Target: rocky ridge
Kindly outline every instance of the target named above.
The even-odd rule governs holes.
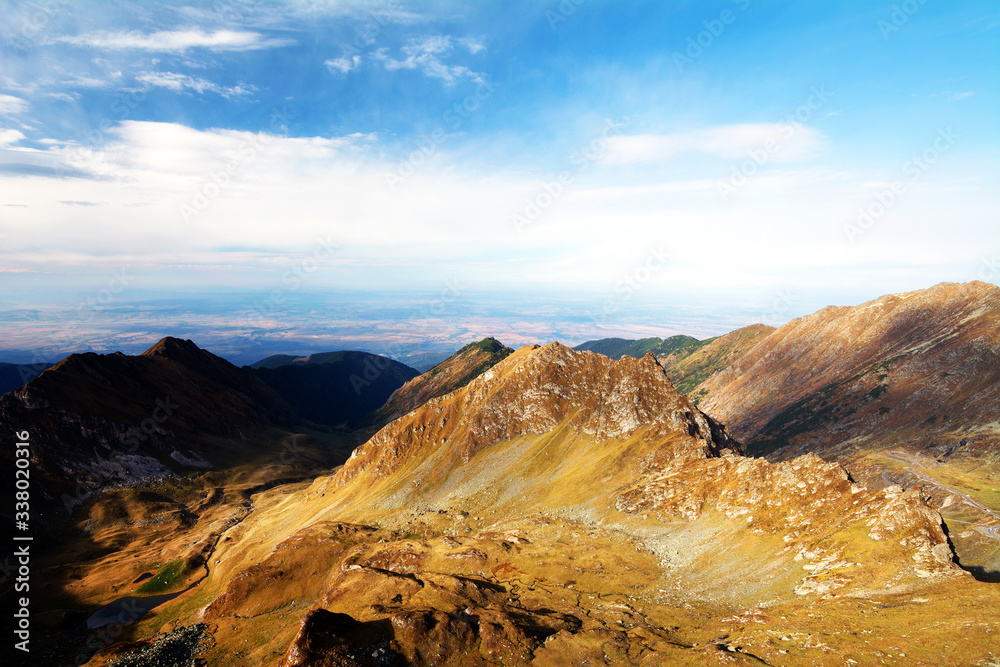
[[[739,439],[750,444],[751,451],[788,457],[811,451],[845,462],[854,454],[905,443],[909,449],[942,456],[961,448],[980,455],[1000,450],[1000,288],[980,281],[962,284],[944,283],[926,290],[890,295],[853,307],[828,307],[782,326],[728,368],[713,375],[696,389],[702,409],[724,422]]]
[[[520,435],[548,433],[564,422],[571,430],[593,436],[600,440],[626,438],[641,429],[647,441],[684,431],[698,443],[686,451],[674,450],[672,456],[716,454],[725,449],[739,451],[739,445],[725,434],[724,428],[700,412],[687,398],[675,391],[652,353],[640,359],[625,357],[616,362],[596,353],[576,351],[556,342],[543,347],[525,346],[454,394],[433,400],[382,429],[354,453],[336,478],[342,485],[364,472],[368,479],[387,476],[400,467],[419,447],[442,442],[457,459],[464,461],[491,444]]]

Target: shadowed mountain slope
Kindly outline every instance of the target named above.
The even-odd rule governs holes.
[[[418,375],[416,370],[386,357],[358,351],[341,351],[300,357],[277,355],[258,362],[251,369],[256,376],[295,406],[303,416],[314,422],[329,425],[354,424],[373,411],[381,407],[392,394],[405,383]]]
[[[294,408],[250,373],[184,340],[166,337],[139,356],[87,353],[70,355],[21,388],[0,397],[0,427],[9,432],[28,430],[32,445],[32,482],[37,485],[38,498],[57,499],[61,493],[83,487],[95,489],[114,484],[136,484],[176,470],[206,469],[239,459],[250,435],[274,426],[288,426],[299,419]],[[11,450],[4,448],[4,459],[10,463]]]
[[[608,338],[585,342],[574,347],[575,350],[595,352],[616,360],[624,356],[629,356],[639,358],[650,352],[659,359],[672,355],[685,356],[711,340],[700,341],[690,336],[682,335],[677,335],[664,339],[654,337],[636,340],[617,338]]]
[[[716,372],[729,366],[746,354],[776,329],[763,324],[754,324],[731,332],[722,336],[708,340],[690,353],[674,360],[660,359],[668,375],[678,390],[691,396],[697,403],[702,397],[693,391],[699,384]]]
[[[511,354],[513,350],[504,346],[494,338],[490,337],[461,348],[454,354],[428,371],[410,380],[393,392],[386,403],[369,419],[379,427],[407,413],[430,400],[451,392],[464,386],[477,377]]]
[[[697,388],[702,408],[727,424],[755,452],[787,457],[811,451],[843,461],[858,453],[905,444],[909,449],[942,456],[960,449],[975,455],[1000,453],[1000,287],[972,281],[964,284],[944,283],[926,290],[886,296],[854,307],[828,307],[784,325],[725,370],[713,375]]]
[[[0,363],[0,395],[18,388],[36,377],[42,372],[54,365],[50,363],[30,364],[20,364]]]
[[[705,394],[690,394],[694,388],[714,373],[732,364],[770,334],[775,329],[760,323],[736,330],[725,335],[700,341],[690,336],[678,335],[666,339],[654,338],[635,340],[611,338],[592,341],[576,346],[575,350],[593,351],[613,359],[619,359],[624,356],[641,357],[650,352],[661,364],[674,386],[683,393],[692,395],[696,402]]]

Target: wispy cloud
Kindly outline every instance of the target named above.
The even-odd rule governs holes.
[[[254,86],[241,83],[231,87],[221,86],[203,78],[197,78],[178,73],[168,72],[145,72],[136,76],[136,81],[150,86],[166,88],[180,93],[186,89],[192,90],[200,94],[207,92],[215,93],[227,98],[244,97],[252,94],[257,90]]]
[[[110,73],[104,78],[100,78],[76,75],[63,82],[63,85],[76,88],[91,89],[102,89],[111,87],[119,84],[122,78],[122,71],[115,71]]]
[[[29,105],[27,101],[23,99],[9,95],[4,94],[0,94],[0,114],[8,114],[21,113],[27,111],[29,107]]]
[[[818,131],[798,123],[767,124],[763,123],[749,123],[722,126],[676,133],[660,134],[624,135],[610,138],[608,150],[601,160],[613,164],[645,164],[665,162],[685,153],[696,152],[732,159],[747,157],[747,151],[757,150],[770,145],[776,146],[776,150],[769,150],[774,156],[774,161],[789,161],[803,159],[815,153],[824,141],[824,135]]]
[[[486,50],[486,45],[482,40],[469,37],[464,37],[455,40],[460,44],[469,50],[470,53],[474,55]]]
[[[975,94],[972,92],[964,91],[966,92],[952,92],[946,93],[949,99],[955,101],[965,99]]]
[[[381,49],[375,54],[376,58],[384,62],[385,69],[392,71],[404,69],[419,70],[425,75],[431,78],[438,78],[450,85],[463,78],[467,78],[478,81],[483,79],[483,75],[462,65],[449,65],[442,62],[442,58],[450,54],[453,49],[452,37],[445,35],[438,35],[411,40],[400,49],[405,59],[399,60],[388,57],[386,49]],[[467,46],[474,54],[473,47]]]
[[[331,73],[343,75],[358,67],[361,62],[361,56],[355,55],[349,58],[345,56],[334,59],[328,59],[323,64],[329,69]]]
[[[202,48],[214,51],[248,51],[294,45],[294,40],[283,38],[270,38],[258,32],[246,31],[218,30],[211,33],[196,29],[190,30],[164,31],[145,33],[136,31],[120,32],[97,32],[80,35],[58,37],[55,41],[79,46],[110,50],[142,50],[158,52],[182,53],[190,49]]]

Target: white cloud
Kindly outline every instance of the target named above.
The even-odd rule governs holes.
[[[341,57],[334,59],[328,59],[323,64],[333,73],[345,74],[358,67],[361,62],[361,57],[355,54],[352,58],[345,57]]]
[[[386,49],[380,49],[374,56],[383,62],[386,69],[391,71],[404,69],[419,70],[426,76],[441,79],[448,85],[454,84],[458,79],[467,78],[477,81],[483,80],[483,75],[461,65],[448,65],[442,62],[441,57],[451,53],[453,45],[450,37],[438,35],[411,40],[400,50],[405,57],[402,61],[388,57]]]
[[[486,47],[482,40],[477,39],[475,38],[466,37],[462,38],[458,38],[456,41],[463,46],[468,49],[470,53],[474,55],[486,50]]]
[[[74,102],[80,97],[80,93],[51,92],[43,93],[43,97],[67,102]]]
[[[121,70],[108,73],[107,78],[99,78],[76,75],[63,82],[63,85],[79,88],[94,89],[104,89],[120,83],[122,76]]]
[[[242,83],[231,87],[224,87],[202,78],[196,78],[178,73],[166,72],[146,72],[136,76],[136,81],[150,86],[166,88],[177,92],[181,92],[186,89],[194,90],[200,94],[207,92],[215,93],[227,98],[241,97],[253,94],[257,90],[254,86]]]
[[[4,94],[0,94],[0,113],[5,114],[11,114],[26,112],[30,106],[27,101],[23,99],[9,95]]]
[[[10,129],[0,129],[0,147],[4,147],[24,139],[25,135],[18,130]]]
[[[948,98],[954,101],[965,99],[975,94],[972,92],[964,91],[966,92],[953,92],[947,93]]]
[[[197,29],[190,30],[166,31],[143,33],[137,31],[123,32],[98,32],[81,35],[59,37],[55,41],[81,46],[110,50],[143,50],[159,52],[180,53],[196,48],[203,48],[215,51],[245,51],[287,46],[295,43],[293,39],[269,38],[257,32],[246,31],[218,30],[210,33]]]
[[[65,161],[96,178],[44,178],[41,170],[0,175],[0,189],[15,191],[27,209],[5,209],[5,218],[20,231],[1,247],[2,265],[47,270],[64,265],[101,266],[114,262],[170,272],[180,281],[200,270],[205,280],[242,280],[246,275],[266,285],[307,254],[318,238],[332,238],[339,247],[335,259],[311,278],[310,286],[384,286],[418,280],[414,266],[424,263],[444,266],[464,283],[587,285],[602,300],[646,256],[648,248],[663,246],[675,259],[652,279],[649,291],[694,289],[710,283],[725,288],[753,281],[793,280],[822,283],[853,262],[876,260],[890,267],[961,262],[979,249],[969,249],[967,238],[996,238],[995,201],[979,187],[959,197],[941,182],[957,177],[946,165],[915,184],[857,245],[848,244],[841,230],[870,199],[867,177],[817,167],[776,169],[757,175],[741,193],[738,208],[720,198],[714,180],[695,173],[665,180],[652,168],[614,188],[615,166],[594,164],[519,233],[510,219],[546,191],[535,176],[463,163],[444,149],[391,191],[385,175],[399,166],[371,136],[292,137],[222,129],[199,130],[173,123],[126,121],[109,130],[107,144],[89,148],[53,145],[29,154],[10,148],[0,150],[0,158],[23,165],[28,157]],[[702,247],[711,239],[711,271],[705,272],[706,253],[688,250]],[[261,248],[244,256],[218,249],[228,247]],[[942,220],[962,231],[940,237]],[[98,202],[96,206],[65,206],[59,201]],[[198,210],[185,225],[182,206]],[[137,218],[135,204],[146,204]],[[817,265],[834,268],[820,274]]]
[[[774,162],[801,160],[813,155],[824,142],[824,135],[818,131],[798,123],[780,123],[776,124],[737,124],[670,134],[619,135],[608,139],[608,150],[601,156],[601,161],[612,164],[646,164],[667,162],[685,153],[696,152],[729,159],[746,158],[751,151],[765,151]]]

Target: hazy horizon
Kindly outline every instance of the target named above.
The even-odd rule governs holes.
[[[165,335],[192,339],[200,346],[239,365],[250,364],[272,354],[307,354],[340,350],[362,350],[406,361],[425,355],[447,354],[470,342],[492,336],[509,346],[558,341],[570,345],[607,337],[636,338],[688,335],[701,339],[717,336],[757,322],[776,327],[829,305],[852,306],[884,295],[857,293],[846,302],[835,299],[835,291],[802,293],[791,287],[744,300],[723,293],[704,298],[695,306],[681,296],[673,299],[636,292],[628,298],[613,294],[584,297],[567,294],[539,295],[477,291],[459,283],[451,283],[438,292],[268,292],[236,291],[182,295],[137,291],[112,294],[105,289],[106,303],[93,293],[79,293],[77,300],[34,307],[5,307],[0,310],[0,325],[8,333],[0,342],[0,362],[19,363],[54,362],[74,352],[139,354]]]
[[[2,2],[0,85],[0,315],[4,320],[0,359],[17,351],[137,348],[152,336],[183,331],[249,355],[232,331],[249,318],[257,338],[302,352],[332,345],[412,345],[407,303],[433,303],[435,295],[459,290],[468,308],[443,310],[425,332],[434,346],[481,334],[517,340],[723,333],[767,313],[778,324],[830,304],[846,305],[948,281],[999,280],[1000,212],[1000,10],[990,2],[916,4],[909,13],[890,3],[799,4],[742,0],[706,3],[398,3],[394,2],[72,3]]]

